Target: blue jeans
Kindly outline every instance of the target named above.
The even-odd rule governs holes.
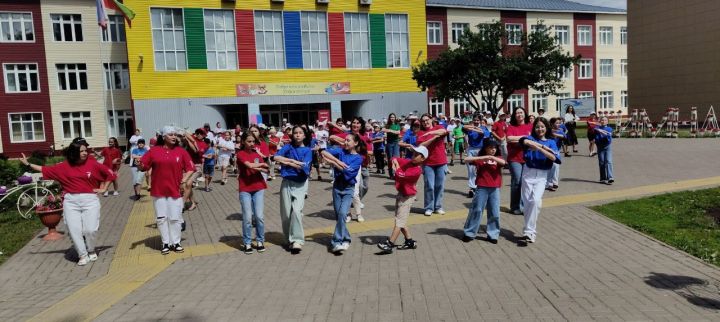
[[[521,199],[521,179],[522,175],[523,163],[515,162],[509,162],[509,167],[511,176],[510,193],[511,196],[510,201],[510,211],[520,210],[522,208]]]
[[[614,179],[613,173],[612,156],[612,152],[609,145],[602,148],[598,147],[597,153],[599,165],[600,173],[600,180],[609,180]]]
[[[468,185],[470,189],[474,189],[477,187],[476,184],[477,170],[475,164],[472,162],[466,162],[466,164],[468,172]],[[480,151],[480,149],[476,148],[469,148],[467,152],[467,156],[470,157],[474,157],[479,155]]]
[[[500,218],[499,214],[500,194],[500,188],[480,187],[476,187],[475,193],[464,228],[464,235],[470,237],[475,238],[480,226],[483,210],[487,209],[487,233],[489,238],[497,240],[499,238],[500,230],[499,226]]]
[[[425,211],[435,211],[443,208],[442,204],[443,200],[445,176],[445,171],[448,165],[439,165],[435,166],[423,166],[424,186],[424,207]]]
[[[332,237],[331,246],[334,247],[345,242],[351,242],[351,238],[345,222],[346,217],[349,212],[354,192],[354,186],[350,186],[342,190],[333,187],[333,205],[336,217],[336,223],[335,230]]]
[[[256,217],[256,242],[264,242],[264,216],[263,211],[264,207],[263,202],[264,190],[260,190],[253,192],[240,192],[239,195],[242,211],[243,223],[242,227],[243,239],[243,243],[246,245],[252,243],[252,217]]]
[[[389,177],[393,178],[394,176],[394,171],[392,168],[392,164],[391,162],[392,158],[401,156],[400,155],[399,142],[394,142],[396,143],[387,143],[386,148],[386,158],[388,167],[388,171]]]

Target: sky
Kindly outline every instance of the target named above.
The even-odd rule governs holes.
[[[585,4],[603,6],[617,8],[626,9],[627,7],[627,0],[569,0],[571,1]]]

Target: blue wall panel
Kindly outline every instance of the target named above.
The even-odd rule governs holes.
[[[283,11],[285,47],[286,63],[287,69],[303,69],[302,50],[302,45],[300,19],[300,12],[291,12]]]

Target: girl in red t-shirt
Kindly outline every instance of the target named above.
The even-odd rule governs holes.
[[[274,128],[270,128],[268,132],[268,144],[270,153],[268,157],[269,173],[269,180],[275,180],[275,163],[270,157],[274,156],[279,150],[281,143],[280,138],[276,136],[277,132]]]
[[[256,244],[255,248],[259,252],[265,252],[264,239],[264,192],[267,187],[263,174],[268,172],[269,165],[263,161],[263,157],[258,151],[257,140],[252,131],[247,131],[241,137],[242,149],[237,152],[236,156],[238,172],[239,196],[242,210],[243,222],[242,230],[243,234],[243,251],[247,254],[252,254],[254,250],[252,244],[252,227],[253,219],[255,219],[256,235]]]
[[[104,158],[103,165],[111,169],[115,174],[117,179],[122,160],[122,152],[119,148],[118,140],[114,137],[110,137],[108,143],[108,147],[102,149],[100,156]],[[116,178],[112,183],[114,191],[113,192],[113,196],[119,196],[117,180]],[[103,195],[104,197],[108,197],[108,191],[105,191]]]
[[[516,107],[513,111],[509,126],[506,131],[507,144],[508,153],[507,160],[509,166],[511,177],[510,192],[511,196],[510,201],[510,210],[513,214],[518,215],[522,214],[521,205],[521,183],[522,169],[525,162],[523,158],[523,147],[519,144],[519,140],[523,137],[530,135],[532,128],[532,123],[529,123],[525,111],[522,107]]]
[[[443,204],[444,185],[447,166],[447,155],[445,149],[445,138],[448,133],[441,125],[434,125],[431,116],[427,113],[422,115],[420,120],[421,126],[421,130],[417,132],[417,144],[426,146],[429,151],[429,155],[425,161],[423,166],[424,188],[424,202],[425,216],[429,216],[433,213],[444,215]]]
[[[21,162],[35,171],[42,172],[43,178],[58,181],[62,187],[64,192],[63,207],[65,220],[71,239],[79,257],[78,265],[82,266],[98,259],[95,247],[96,234],[99,228],[101,205],[96,193],[105,192],[110,182],[116,180],[116,173],[98,162],[93,158],[88,158],[88,144],[84,138],[76,138],[64,151],[66,160],[53,166],[42,166],[30,164],[23,153]]]
[[[504,159],[496,156],[498,145],[497,141],[491,138],[487,138],[483,140],[483,149],[480,156],[475,156],[467,157],[465,160],[474,164],[477,170],[476,182],[476,186],[473,199],[464,228],[463,242],[469,242],[475,239],[481,222],[483,210],[487,209],[487,240],[495,245],[498,240],[500,232],[499,222],[500,200],[500,188],[502,185],[502,175],[501,171],[506,163]]]

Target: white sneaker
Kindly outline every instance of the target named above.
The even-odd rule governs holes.
[[[445,215],[447,213],[441,208],[437,210],[434,212],[441,215]]]
[[[90,253],[88,257],[89,261],[92,262],[96,261],[98,259],[98,255],[95,253]]]
[[[109,193],[110,192],[105,191],[107,192],[104,192],[103,195],[104,197],[108,197]]]
[[[341,245],[341,246],[343,249],[344,250],[348,250],[350,246],[350,243],[348,242],[343,242]]]
[[[351,215],[347,215],[345,219],[346,224],[347,223],[350,223],[352,219],[352,216]]]
[[[360,209],[364,209],[365,206],[364,203],[360,203]]]
[[[446,174],[452,174],[452,171],[449,169],[447,169],[446,172]]]
[[[426,210],[424,214],[426,216],[430,216],[432,215],[432,211],[430,210]]]
[[[332,252],[335,253],[341,252],[345,250],[343,247],[343,244],[337,244],[332,248]]]
[[[114,191],[113,194],[113,196],[118,196],[119,194],[119,192],[118,191]]]
[[[365,220],[363,216],[362,215],[358,215],[357,217],[357,221],[360,222],[364,222]]]
[[[522,215],[523,213],[521,210],[517,209],[518,210],[514,210],[513,213],[515,215]]]
[[[290,248],[295,250],[299,250],[302,249],[302,244],[294,242],[292,243]]]
[[[77,264],[79,266],[83,266],[87,265],[90,261],[88,256],[81,256]]]

